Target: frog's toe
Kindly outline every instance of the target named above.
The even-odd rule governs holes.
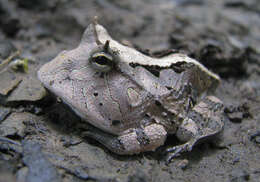
[[[169,164],[173,158],[180,156],[181,153],[187,152],[191,151],[194,145],[194,142],[189,142],[185,143],[181,145],[176,146],[168,148],[167,150],[166,148],[166,152],[169,153],[167,158],[166,160],[166,164]]]
[[[167,150],[167,152],[171,151],[168,155],[166,160],[166,164],[169,164],[173,158],[175,158],[179,156],[181,156],[179,155],[183,152],[183,148],[181,147],[174,147],[169,150]]]

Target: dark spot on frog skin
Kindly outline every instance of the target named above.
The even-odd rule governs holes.
[[[160,107],[161,105],[161,103],[160,102],[156,100],[155,103],[155,105]]]
[[[172,90],[174,88],[167,86],[165,87],[169,90]]]
[[[66,76],[64,80],[70,80],[72,79],[68,76]]]
[[[120,124],[122,122],[119,120],[112,120],[112,125],[114,125],[115,126]]]
[[[149,144],[150,142],[149,138],[145,133],[143,130],[144,129],[136,129],[136,131],[137,139],[141,146],[144,146]]]
[[[93,94],[96,98],[98,96],[98,92],[94,92]]]

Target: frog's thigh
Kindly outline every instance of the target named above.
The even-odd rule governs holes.
[[[224,113],[223,115],[224,106],[222,102],[217,98],[214,96],[207,96],[207,97],[197,104],[192,110],[192,111],[188,117],[192,119],[196,124],[198,128],[198,133],[195,135],[197,135],[201,138],[205,136],[208,136],[213,135],[218,133],[223,129],[224,123]]]
[[[132,132],[118,137],[118,138],[124,146],[124,147],[126,154],[132,154],[147,151],[151,151],[164,144],[166,137],[167,133],[162,125],[156,124],[152,124],[143,128],[138,128],[136,129]]]
[[[179,128],[177,132],[177,137],[182,141],[188,141],[193,138],[197,138],[197,139],[212,135],[218,133],[222,130],[223,126],[223,105],[221,101],[217,98],[213,96],[208,96],[197,104],[196,104],[188,115],[184,120],[182,124]]]
[[[187,143],[169,148],[166,151],[172,153],[168,157],[167,162],[170,162],[172,158],[176,157],[180,153],[192,150],[193,146],[203,139],[214,135],[218,133],[222,130],[224,125],[223,116],[223,105],[221,101],[217,98],[213,96],[208,96],[197,104],[188,115],[184,120],[182,124],[178,129],[176,136],[182,141]]]
[[[87,135],[93,138],[98,141],[104,145],[109,149],[114,152],[120,154],[135,154],[146,151],[151,151],[164,144],[166,137],[167,134],[163,126],[158,124],[152,124],[143,128],[131,129],[131,132],[128,133],[120,136],[116,136],[108,134],[103,132],[95,133],[88,133]]]

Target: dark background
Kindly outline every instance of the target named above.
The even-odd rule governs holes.
[[[105,181],[201,181],[247,181],[260,182],[260,117],[259,113],[260,105],[260,60],[260,1],[254,0],[107,0],[0,0],[0,64],[17,49],[21,51],[20,57],[30,59],[29,73],[22,76],[22,82],[5,95],[0,95],[0,142],[0,181]],[[169,138],[164,147],[155,152],[146,153],[135,156],[117,156],[92,140],[80,137],[83,131],[81,126],[74,127],[78,122],[79,118],[68,112],[66,107],[44,95],[37,80],[35,73],[40,66],[54,57],[62,50],[71,49],[78,44],[84,30],[92,20],[94,16],[99,16],[99,23],[106,27],[115,40],[129,42],[135,47],[147,53],[159,53],[172,48],[185,53],[203,63],[206,67],[220,75],[222,81],[216,92],[216,96],[223,100],[226,107],[225,112],[229,119],[225,124],[224,132],[213,140],[195,147],[193,151],[173,160],[169,166],[165,165],[162,153],[163,149],[174,144],[174,138]],[[2,77],[0,81],[0,88],[10,83],[8,79]],[[23,91],[27,89],[31,91],[29,95]]]

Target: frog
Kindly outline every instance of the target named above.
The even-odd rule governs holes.
[[[85,131],[85,135],[97,141],[113,152],[120,155],[131,155],[149,151],[154,151],[165,143],[166,139],[169,135],[175,135],[180,144],[166,148],[167,162],[185,152],[191,151],[196,144],[220,133],[224,127],[223,102],[212,94],[220,82],[219,76],[209,70],[199,62],[183,53],[175,52],[159,57],[147,55],[130,46],[113,39],[105,28],[96,22],[92,22],[86,29],[78,46],[71,50],[62,51],[52,60],[41,67],[38,71],[38,78],[46,88],[60,99],[85,122],[89,123],[95,129]]]

